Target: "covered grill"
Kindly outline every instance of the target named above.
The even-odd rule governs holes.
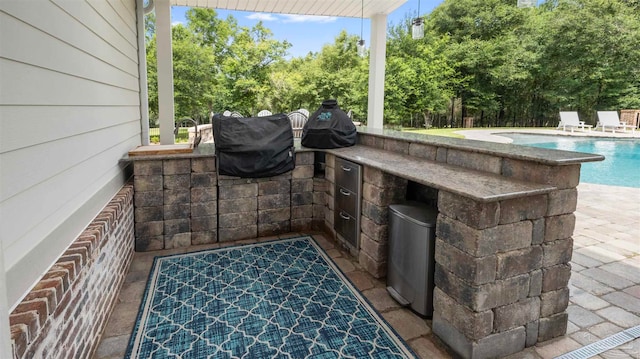
[[[294,159],[293,134],[289,118],[284,114],[277,114],[269,116],[240,118],[223,116],[218,114],[212,118],[218,173],[224,175],[253,178],[272,177],[293,170],[295,164]]]

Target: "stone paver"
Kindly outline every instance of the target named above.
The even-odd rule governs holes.
[[[100,346],[97,351],[95,356],[101,358],[123,358],[125,354],[130,335],[128,334],[125,335],[110,337],[103,339]]]
[[[577,250],[573,252],[572,259],[571,263],[576,263],[584,267],[588,268],[601,266],[604,263],[589,256],[582,254]]]
[[[597,246],[589,246],[585,247],[576,250],[576,252],[585,256],[595,259],[604,263],[608,263],[625,259],[627,257]]]
[[[439,344],[438,338],[428,337],[420,337],[409,342],[410,346],[419,357],[424,358],[447,358],[451,356],[447,351],[443,344]]]
[[[621,346],[619,349],[631,355],[635,358],[640,358],[640,338],[638,338],[634,340]]]
[[[624,292],[613,292],[601,297],[605,300],[625,310],[635,314],[640,314],[640,300],[637,298]]]
[[[389,322],[404,340],[409,340],[423,336],[431,333],[431,328],[427,325],[425,320],[422,319],[408,310],[400,309],[402,310],[396,310],[382,314],[385,319]]]
[[[625,259],[620,261],[606,264],[601,266],[600,269],[607,271],[607,272],[615,274],[621,277],[623,277],[636,284],[640,284],[640,268],[637,267],[632,259]],[[640,233],[638,241],[640,242]]]
[[[597,295],[603,295],[615,291],[615,289],[604,285],[600,282],[597,281],[578,272],[572,272],[570,280],[571,285],[572,285],[592,294]]]
[[[370,302],[374,307],[374,308],[380,312],[385,312],[394,309],[400,308],[399,304],[389,296],[385,288],[372,288],[374,289],[367,290],[363,292],[364,295]]]
[[[588,310],[597,310],[602,309],[610,305],[610,303],[588,292],[581,291],[581,293],[571,296],[570,299],[571,303],[575,304],[579,306]]]
[[[569,321],[575,324],[581,328],[586,328],[604,321],[605,319],[582,307],[575,305],[570,305],[567,309],[569,316]]]
[[[609,321],[626,329],[629,328],[640,325],[640,317],[633,314],[620,308],[612,306],[595,312],[600,316],[605,318]]]
[[[609,322],[605,322],[591,327],[589,331],[597,336],[602,339],[606,338],[619,332],[623,330],[622,328],[616,325]]]
[[[634,283],[626,278],[612,273],[600,268],[590,268],[580,272],[580,273],[589,277],[597,281],[619,290],[632,286]]]
[[[558,339],[551,340],[547,343],[538,344],[535,348],[536,353],[543,359],[551,359],[563,354],[579,348],[584,346],[569,337],[566,336]]]
[[[640,298],[640,285],[636,285],[625,289],[624,292],[629,294],[637,298]]]

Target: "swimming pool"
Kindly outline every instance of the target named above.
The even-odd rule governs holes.
[[[522,134],[498,134],[513,139],[514,144],[553,149],[599,154],[605,156],[605,160],[600,162],[582,163],[580,181],[583,182],[617,186],[640,188],[640,141],[629,139],[593,138]]]

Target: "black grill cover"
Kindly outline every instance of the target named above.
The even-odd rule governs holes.
[[[301,139],[301,144],[306,147],[313,148],[336,148],[352,146],[356,143],[357,130],[352,121],[345,112],[340,109],[336,100],[325,100],[317,111],[312,114],[304,126]]]
[[[286,114],[278,114],[262,117],[252,117],[244,118],[228,117],[218,114],[213,117],[212,122],[218,167],[218,173],[224,175],[255,178],[275,176],[293,170],[295,166],[293,152],[293,134],[290,121]]]

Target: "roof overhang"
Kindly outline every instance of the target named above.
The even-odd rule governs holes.
[[[258,1],[254,0],[170,0],[171,5],[176,6],[181,6],[211,8],[227,10],[272,13],[304,15],[327,16],[347,17],[358,18],[362,17],[369,18],[375,15],[388,15],[405,3],[408,0],[262,0]]]

